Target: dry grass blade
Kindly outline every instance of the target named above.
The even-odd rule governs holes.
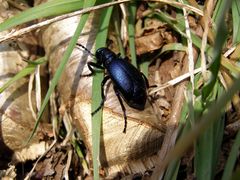
[[[194,65],[193,50],[193,46],[191,34],[188,18],[188,15],[185,8],[183,6],[183,12],[185,23],[185,28],[187,39],[188,49],[187,53],[188,57],[188,67],[190,75],[190,81],[192,86],[191,90],[191,94],[192,106],[194,106],[195,97],[194,96]],[[179,1],[182,3],[183,3],[182,0]]]
[[[99,5],[93,7],[85,8],[82,10],[77,11],[72,13],[66,14],[59,16],[56,17],[51,19],[46,20],[36,24],[30,26],[16,31],[13,31],[9,33],[4,36],[0,37],[0,43],[5,41],[13,39],[27,33],[53,23],[64,19],[79,15],[98,10],[99,9],[105,8],[111,6],[118,4],[125,3],[123,2],[128,2],[131,0],[119,0],[121,1],[112,2]]]
[[[155,93],[171,86],[173,86],[183,81],[184,80],[185,80],[190,77],[191,74],[189,72],[187,73],[186,73],[177,77],[177,78],[171,80],[159,86],[152,89],[150,89],[149,94],[149,95],[153,95]],[[196,74],[202,71],[202,67],[196,69],[192,72],[195,74]],[[209,68],[209,65],[207,65],[207,68]]]
[[[206,7],[204,11],[205,13],[203,14],[206,14],[202,17],[204,25],[204,29],[202,41],[201,50],[201,62],[202,72],[204,80],[207,80],[207,76],[206,71],[207,67],[206,66],[207,62],[205,52],[206,54],[206,49],[208,36],[209,32],[209,24],[211,19],[210,14],[212,14],[211,10],[212,10],[213,5],[213,1],[211,0],[212,1],[208,1]]]
[[[174,96],[172,104],[172,111],[170,115],[169,119],[167,123],[167,127],[168,127],[165,135],[163,144],[160,151],[158,153],[158,165],[156,166],[160,166],[161,162],[164,160],[170,149],[174,146],[177,136],[178,131],[177,130],[178,125],[181,114],[181,112],[185,97],[184,96],[185,88],[186,90],[187,81],[186,81],[181,82],[177,87]],[[183,67],[182,71],[183,73],[188,71],[188,57],[185,55],[183,58]],[[158,178],[163,176],[163,171],[161,171],[161,174],[159,171],[155,170],[152,177],[154,179],[158,179]],[[194,59],[195,61],[197,57],[197,53],[195,49],[194,54]]]

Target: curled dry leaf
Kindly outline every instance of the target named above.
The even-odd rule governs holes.
[[[2,161],[5,159],[9,161],[14,153],[14,161],[23,161],[31,159],[32,160],[44,152],[46,148],[44,142],[44,149],[42,149],[41,153],[35,154],[35,151],[28,151],[32,145],[36,146],[39,142],[39,138],[35,135],[30,142],[26,147],[26,143],[29,137],[32,132],[35,122],[29,107],[28,98],[28,86],[29,78],[25,77],[11,84],[5,91],[0,94],[0,113],[1,111],[0,120],[0,157]],[[0,44],[0,88],[17,73],[25,67],[26,67],[27,63],[23,61],[23,59],[20,54],[29,56],[29,52],[26,47],[23,43],[16,41],[16,43],[8,42]],[[3,4],[0,4],[1,13],[0,14],[0,22],[3,22],[7,18],[12,15],[11,11],[6,9],[3,2]],[[0,36],[4,36],[4,35],[9,32],[5,31],[0,33]],[[21,49],[18,47],[24,47],[26,48]],[[31,97],[34,99],[34,96]],[[42,147],[42,143],[40,146]]]
[[[136,49],[136,53],[139,55],[159,49],[165,44],[174,42],[177,40],[176,39],[172,34],[171,32],[166,31],[167,27],[161,21],[154,19],[148,19],[144,20],[144,24],[140,18],[137,23],[136,26],[136,37],[135,41]],[[143,23],[144,25],[144,27],[142,27],[142,25]]]
[[[125,104],[127,111],[128,121],[127,134],[122,133],[124,125],[123,115],[120,105],[111,85],[110,86],[107,92],[107,99],[103,111],[103,120],[101,132],[101,149],[100,162],[102,167],[104,167],[108,175],[118,172],[126,173],[130,174],[138,172],[142,172],[153,167],[154,165],[154,160],[153,155],[161,146],[163,135],[158,122],[151,106],[148,103],[144,111],[138,111],[130,108]],[[89,70],[85,63],[92,60],[88,53],[76,47],[69,60],[58,84],[58,89],[61,101],[61,109],[66,109],[63,113],[67,113],[72,117],[73,121],[72,123],[76,126],[81,134],[89,152],[92,152],[92,136],[91,113],[92,77],[81,77],[81,74],[89,74]],[[72,36],[79,21],[79,17],[74,17],[52,24],[42,32],[42,40],[49,62],[49,66],[52,73],[54,75],[69,41]],[[98,30],[98,22],[99,14],[95,12],[88,21],[79,39],[79,43],[83,44],[86,48],[95,53],[94,47],[95,37]]]
[[[153,50],[160,49],[162,47],[163,43],[163,39],[160,33],[161,32],[158,32],[148,35],[137,38],[136,39],[135,41],[136,45],[137,53],[138,55],[153,51]]]

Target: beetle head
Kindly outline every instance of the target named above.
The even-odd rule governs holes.
[[[103,64],[104,56],[105,58],[105,53],[104,53],[106,50],[107,49],[103,47],[98,49],[97,50],[95,55],[96,57],[98,65],[99,64]]]

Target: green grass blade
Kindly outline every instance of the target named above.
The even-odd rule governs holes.
[[[139,66],[142,73],[147,77],[148,77],[148,69],[151,62],[151,61],[146,59],[146,61],[145,59],[142,63],[141,62]]]
[[[165,180],[177,180],[179,167],[180,167],[180,162],[182,161],[178,160],[175,160],[171,162],[168,167],[165,174],[164,179]]]
[[[223,1],[225,2],[220,4],[222,5],[218,7],[223,10],[221,12],[216,18],[216,20],[217,30],[215,43],[213,49],[213,62],[210,67],[209,70],[211,71],[211,75],[212,77],[210,81],[203,89],[202,95],[204,100],[208,97],[212,90],[214,86],[217,79],[218,73],[219,72],[222,49],[223,46],[227,37],[227,28],[225,23],[226,22],[221,19],[224,19],[225,15],[228,11],[231,1]],[[220,0],[219,3],[221,2]]]
[[[238,166],[236,170],[233,174],[231,180],[239,180],[240,178],[240,169]]]
[[[220,149],[224,132],[224,120],[222,116],[219,116],[223,113],[219,112],[218,111],[219,115],[218,120],[212,124],[207,130],[205,130],[195,143],[195,154],[194,165],[196,174],[196,178],[200,180],[209,180],[214,179],[216,168],[217,163],[219,158]],[[224,19],[225,15],[228,12],[229,6],[228,2],[223,3],[219,1],[220,5],[219,4],[218,8],[222,9],[221,13],[217,13],[216,20],[217,27],[217,31],[215,43],[213,49],[213,53],[212,57],[213,57],[212,63],[209,69],[211,72],[211,78],[209,82],[203,87],[202,92],[202,98],[200,103],[204,104],[204,105],[200,112],[204,114],[207,111],[209,104],[214,102],[219,99],[219,95],[223,94],[223,89],[220,85],[218,81],[218,75],[221,62],[221,58],[222,48],[225,42],[227,35],[227,29],[225,23],[226,22],[221,20]],[[195,118],[199,120],[199,117]],[[215,10],[218,11],[218,9]]]
[[[222,115],[216,122],[215,122],[200,136],[195,145],[195,159],[194,159],[196,175],[197,179],[199,179],[210,180],[214,178],[217,162],[218,162],[221,145],[224,132],[224,119]],[[213,90],[211,94],[211,99],[209,99],[210,102],[214,102],[218,98],[219,94],[223,94],[223,89],[217,81]],[[203,107],[202,112],[206,111],[207,107]],[[199,112],[199,107],[198,110]]]
[[[28,66],[23,69],[8,81],[0,88],[0,93],[1,93],[6,89],[13,83],[26,76],[33,73],[35,69],[38,64],[42,64],[42,63],[46,62],[46,61],[45,57],[41,57],[43,58],[40,58],[35,61],[34,60],[34,64],[32,63],[28,65]]]
[[[129,24],[128,25],[129,44],[131,58],[131,62],[136,68],[137,66],[137,59],[136,55],[135,40],[135,24],[136,8],[136,2],[133,1],[133,2],[128,3],[129,7],[128,8],[129,12],[128,21]]]
[[[195,171],[197,179],[201,180],[206,179],[204,180],[208,180],[212,179],[213,172],[212,165],[212,160],[213,144],[213,133],[212,133],[214,126],[212,125],[209,129],[202,134],[197,141],[196,145],[195,146],[195,154],[194,163]]]
[[[235,43],[235,44],[240,42],[240,35],[239,37],[240,31],[240,1],[238,0],[233,0],[232,5],[232,11],[233,27],[233,43]]]
[[[219,162],[219,160],[221,149],[224,133],[225,120],[225,116],[223,114],[219,119],[219,120],[214,123],[213,128],[213,140],[214,138],[213,145],[213,150],[212,155],[213,153],[212,164],[212,168],[215,173],[217,169],[216,170],[217,165]],[[223,87],[221,87],[221,88],[223,92]],[[220,93],[218,94],[222,94],[224,93]],[[215,174],[212,175],[215,176]]]
[[[9,19],[0,24],[0,32],[13,27],[32,20],[45,17],[58,15],[71,12],[77,10],[78,10],[83,7],[83,1],[81,0],[52,0],[45,3],[35,7],[29,9],[20,13],[13,17]]]
[[[232,73],[232,75],[237,76],[239,73],[240,75],[240,69],[239,65],[234,64],[230,61],[226,60],[227,61],[222,61],[222,65]]]
[[[180,124],[178,128],[179,130],[179,136],[181,137],[187,133],[191,127],[191,124],[189,119],[188,117],[188,121],[186,121],[187,113],[188,115],[188,110],[187,103],[184,103],[182,110],[180,122]],[[177,160],[172,161],[167,168],[166,172],[164,176],[164,180],[177,180],[178,178],[178,174],[181,161],[180,159],[175,159]]]
[[[86,14],[82,15],[81,19],[74,34],[69,43],[69,45],[66,50],[61,61],[53,78],[51,82],[51,84],[48,90],[41,107],[39,112],[38,113],[37,119],[32,133],[29,138],[27,142],[28,143],[32,138],[37,129],[41,117],[48,102],[52,93],[54,90],[59,80],[64,69],[73,50],[85,24],[88,18],[89,14]],[[91,6],[92,5],[94,5],[95,1],[90,4]],[[86,6],[89,5],[86,2]],[[90,3],[90,1],[86,1],[89,3]]]
[[[72,141],[71,141],[75,151],[76,151],[77,154],[81,161],[82,166],[85,172],[88,172],[88,164],[85,158],[82,150],[79,144],[78,145],[78,141],[76,139],[72,139]]]
[[[222,180],[229,180],[232,175],[234,168],[236,162],[239,155],[240,141],[240,129],[238,132],[235,140],[230,153],[227,161],[225,166],[223,175]]]
[[[187,49],[188,48],[181,43],[170,43],[168,44],[167,44],[163,46],[159,55],[160,55],[166,52],[171,51],[176,51],[174,50],[179,51],[186,51]]]
[[[92,118],[92,133],[93,155],[94,178],[95,180],[99,179],[99,172],[100,144],[100,134],[102,119],[102,109],[100,109]],[[113,6],[108,8],[101,11],[102,12],[100,18],[101,23],[99,28],[99,32],[96,37],[96,49],[100,48],[101,47],[105,47],[107,38],[109,24],[112,12]],[[93,83],[92,92],[92,111],[96,109],[99,105],[102,99],[101,96],[101,91],[99,91],[104,75],[103,73],[96,73],[93,78]]]

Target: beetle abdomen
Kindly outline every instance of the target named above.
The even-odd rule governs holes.
[[[124,99],[127,104],[131,107],[139,110],[143,110],[144,109],[147,97],[146,88],[146,83],[142,76],[142,75],[133,65],[126,61],[122,59],[118,58],[118,59],[113,61],[109,64],[108,71],[109,75],[110,75],[113,82],[116,87],[116,88]]]

